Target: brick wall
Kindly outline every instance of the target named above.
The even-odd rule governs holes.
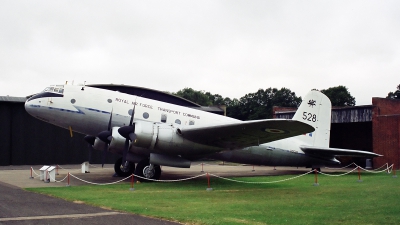
[[[385,155],[382,157],[378,157],[374,158],[374,167],[378,167],[388,162],[390,166],[390,164],[395,163],[395,168],[400,169],[400,104],[400,100],[387,99],[383,98],[373,98],[372,101],[374,107],[372,120],[373,126],[373,151],[378,154]]]

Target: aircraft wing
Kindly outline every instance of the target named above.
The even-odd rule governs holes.
[[[193,127],[187,126],[180,129],[182,135],[185,139],[202,144],[218,147],[231,150],[245,148],[243,147],[253,146],[278,140],[311,132],[315,130],[313,127],[302,122],[294,120],[278,119],[270,119],[266,120],[242,121],[234,123],[200,127]]]
[[[300,146],[301,150],[307,154],[320,155],[326,157],[344,156],[355,157],[372,157],[383,156],[372,152],[357,150],[344,149],[336,148],[328,148],[313,146]]]

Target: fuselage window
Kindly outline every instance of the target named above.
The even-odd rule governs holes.
[[[191,120],[190,122],[189,120],[189,125],[194,125],[195,123],[195,122]]]
[[[161,121],[162,123],[166,123],[167,119],[167,115],[166,114],[162,114],[161,117]]]
[[[143,118],[148,119],[149,117],[149,113],[145,112],[143,114]]]
[[[178,119],[176,119],[175,122],[177,124],[181,124],[181,121]]]
[[[108,103],[112,103],[112,100],[110,99],[107,100]]]
[[[77,101],[75,99],[71,99],[71,103],[73,104]]]

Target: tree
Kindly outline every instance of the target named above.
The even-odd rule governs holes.
[[[331,100],[332,106],[354,106],[355,104],[355,99],[349,92],[347,88],[347,87],[340,85],[338,86],[329,88],[321,91],[323,93]]]
[[[251,120],[272,118],[272,110],[273,106],[292,107],[297,107],[301,102],[301,98],[296,96],[295,93],[286,88],[282,88],[279,90],[275,88],[270,88],[266,89],[260,89],[254,93],[249,93],[242,97],[234,104],[227,105],[227,114],[228,116],[242,120]]]
[[[397,86],[397,90],[393,92],[389,92],[387,97],[385,98],[396,99],[400,99],[400,84]]]
[[[185,88],[181,90],[180,89],[177,93],[173,93],[173,94],[191,101],[203,106],[208,106],[212,105],[212,102],[207,94],[203,91],[198,91],[194,90],[191,88]]]
[[[186,88],[172,94],[174,94],[187,99],[203,106],[218,105],[225,105],[227,108],[227,116],[242,120],[251,120],[272,118],[272,106],[293,107],[297,107],[301,102],[301,97],[297,97],[295,93],[286,88],[282,88],[279,90],[275,88],[261,89],[254,93],[247,94],[239,99],[235,99],[225,98],[218,94],[213,94],[209,92],[199,91],[194,90],[191,88]]]

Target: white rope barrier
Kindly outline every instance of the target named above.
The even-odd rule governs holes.
[[[357,170],[358,167],[355,168],[345,173],[337,175],[330,174],[324,173],[320,171],[317,171],[318,173],[324,175],[334,177],[338,177],[346,175],[352,173],[350,172],[355,172],[353,171]]]
[[[301,175],[285,179],[276,181],[257,182],[254,182],[242,181],[226,178],[217,175],[211,174],[209,172],[209,175],[222,179],[234,182],[250,184],[264,184],[277,183],[292,180],[298,178],[299,178],[308,174],[312,173],[314,171],[310,171],[304,174],[301,174]]]
[[[143,177],[136,175],[135,176],[135,177],[143,179],[150,181],[161,182],[166,182],[164,183],[171,182],[176,182],[185,181],[193,179],[204,176],[207,174],[202,174],[200,175],[199,175],[192,177],[180,179],[174,180],[157,180],[144,177]]]
[[[391,172],[393,169],[393,163],[392,165],[385,169],[380,171],[367,170],[361,167],[358,167],[364,171],[371,173],[374,173],[375,174],[384,172],[391,173]]]
[[[232,179],[224,177],[209,173],[205,173],[195,176],[181,179],[171,180],[160,180],[152,179],[135,175],[131,175],[127,177],[117,181],[109,183],[98,183],[87,181],[74,175],[69,172],[64,178],[60,180],[56,180],[52,175],[47,172],[46,177],[49,176],[50,180],[57,182],[62,182],[70,176],[82,182],[95,185],[110,185],[119,183],[128,179],[134,177],[144,180],[167,183],[174,182],[178,182],[190,180],[198,178],[204,176],[209,175],[221,179],[233,182],[249,184],[269,184],[283,182],[288,181],[299,178],[312,173],[316,170],[311,170],[303,174],[285,179],[273,181],[257,182],[244,181]],[[375,174],[380,173],[387,171],[389,174],[394,168],[394,164],[389,166],[388,163],[374,170],[368,170],[363,168],[359,166],[354,162],[346,166],[338,169],[346,168],[352,165],[356,165],[356,168],[342,174],[329,174],[318,171],[317,172],[322,175],[333,177],[338,177],[350,174],[351,173],[358,169],[362,169],[364,171]],[[36,173],[34,169],[31,167],[32,172],[37,176],[34,177],[40,177],[41,175]],[[386,168],[382,170],[378,171],[377,170],[386,167]],[[59,166],[62,170],[67,170],[65,169]],[[198,164],[201,165],[203,164]]]
[[[114,182],[108,183],[96,183],[84,180],[78,177],[77,177],[70,173],[70,176],[74,177],[76,179],[86,183],[97,185],[110,185],[118,183],[128,179],[132,177],[132,175],[129,176],[120,180]]]

